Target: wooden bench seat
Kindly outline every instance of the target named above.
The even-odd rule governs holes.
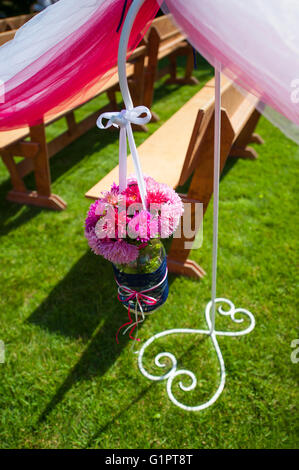
[[[162,40],[162,42],[159,48],[158,55],[158,59],[160,60],[167,56],[171,53],[173,52],[174,47],[180,47],[187,44],[185,36],[179,33],[173,35],[169,38]]]
[[[213,78],[178,111],[152,135],[140,145],[138,149],[143,173],[151,176],[158,181],[163,182],[174,188],[184,184],[192,176],[187,195],[182,195],[184,202],[203,202],[203,213],[207,209],[213,190],[213,152],[214,130],[214,94],[215,83]],[[230,155],[253,158],[252,154],[246,145],[253,140],[257,142],[257,138],[252,139],[253,132],[259,118],[259,113],[255,110],[254,99],[250,102],[235,88],[230,80],[222,76],[221,82],[222,108],[221,115],[222,119],[221,142],[221,171],[229,154]],[[168,255],[168,265],[169,271],[194,277],[201,277],[205,274],[203,269],[196,263],[188,259],[190,248],[185,249],[185,242],[194,241],[195,233],[193,239],[174,238]],[[108,189],[112,183],[118,181],[118,167],[117,166],[87,192],[85,196],[92,199],[96,199],[101,196],[101,192]],[[128,156],[128,174],[134,173],[132,158]]]

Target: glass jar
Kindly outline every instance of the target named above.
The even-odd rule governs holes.
[[[140,297],[139,301],[144,312],[155,310],[165,302],[168,296],[168,286],[167,269],[166,254],[164,246],[160,239],[151,239],[145,247],[140,248],[138,257],[134,262],[123,265],[113,265],[114,273],[118,286],[124,286],[128,288],[133,292],[138,292],[154,298],[156,302],[147,304],[146,298]],[[130,307],[134,311],[136,308],[136,296],[133,296],[129,301],[130,293],[119,289],[119,300],[123,303],[125,307]]]
[[[162,262],[166,255],[165,249],[163,244],[160,239],[151,239],[145,247],[139,249],[139,253],[138,258],[134,261],[130,263],[121,265],[120,263],[115,265],[120,272],[130,274],[134,274],[151,273],[157,270],[161,266]]]

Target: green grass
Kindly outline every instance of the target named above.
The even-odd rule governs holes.
[[[115,333],[126,317],[126,312],[118,302],[111,267],[108,262],[90,253],[83,235],[84,218],[90,202],[83,197],[86,191],[116,165],[118,157],[118,134],[94,128],[51,160],[52,190],[68,201],[67,211],[55,212],[8,203],[4,196],[11,187],[6,169],[0,164],[0,196],[1,328],[0,337],[6,344],[6,363],[0,365],[0,448],[283,448],[298,447],[298,365],[291,362],[291,341],[299,337],[296,304],[297,175],[298,147],[262,117],[257,130],[265,140],[265,145],[257,148],[259,155],[258,161],[240,160],[228,161],[220,186],[220,216],[218,294],[253,312],[257,321],[255,331],[244,337],[219,339],[227,369],[227,382],[224,392],[213,407],[198,413],[187,413],[175,407],[166,396],[165,383],[151,383],[138,372],[136,355],[132,354],[130,341],[126,336],[116,345]],[[201,282],[181,277],[170,276],[170,291],[168,303],[142,325],[140,333],[143,341],[162,329],[177,327],[204,327],[204,308],[210,297],[211,279],[212,209],[211,204],[204,219],[204,240],[202,249],[192,251],[192,258],[201,264],[208,274]],[[177,354],[180,367],[192,370],[200,377],[196,391],[182,394],[175,385],[175,395],[189,404],[197,404],[209,397],[218,384],[217,360],[209,339],[196,335],[160,340],[156,350],[166,349]],[[149,125],[151,134],[198,90],[198,86],[166,86],[159,82],[156,88],[154,109],[161,117],[160,122]],[[201,61],[197,75],[203,84],[212,74],[212,69]],[[99,107],[97,99],[78,112],[80,116]],[[49,128],[48,136],[54,136],[63,127],[62,121]],[[148,136],[138,132],[135,139],[139,145]],[[220,327],[229,328],[231,322],[220,320]],[[31,175],[25,179],[29,187],[34,187]]]

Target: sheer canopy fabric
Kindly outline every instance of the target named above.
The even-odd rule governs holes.
[[[117,30],[125,3],[121,0],[60,0],[34,17],[18,30],[13,40],[3,45],[0,50],[0,131],[40,123],[43,119],[81,104],[94,95],[111,76],[111,68],[116,66],[118,46],[120,34]],[[155,0],[146,0],[135,21],[129,43],[129,49],[132,50],[137,46],[157,12],[159,7]],[[127,12],[132,0],[127,2]]]
[[[102,87],[111,74],[111,68],[116,65],[118,45],[120,34],[116,32],[125,3],[127,11],[133,0],[60,0],[33,18],[18,31],[14,39],[0,48],[0,130],[16,128],[25,125],[33,125],[52,115],[83,103]],[[261,100],[257,108],[299,144],[299,0],[166,0],[163,5],[173,16],[174,20],[189,38],[194,47],[216,68],[220,63],[222,71],[246,92],[250,92]],[[162,2],[158,0],[146,0],[136,19],[130,39],[129,48],[134,49],[142,37]]]
[[[269,119],[278,126],[290,137],[299,142],[299,0],[166,0],[163,6],[171,12],[176,23],[185,33],[194,47],[215,67],[220,63],[222,71],[244,90],[253,94],[261,100],[257,108]]]

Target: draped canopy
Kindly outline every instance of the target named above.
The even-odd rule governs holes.
[[[18,31],[14,39],[0,48],[0,82],[3,95],[0,99],[0,130],[36,124],[50,115],[84,102],[98,90],[109,76],[109,70],[116,65],[119,37],[118,26],[125,3],[129,7],[132,1],[114,0],[61,0],[33,18]],[[299,142],[299,27],[299,2],[295,0],[167,0],[161,7],[169,10],[178,26],[185,32],[193,46],[213,65],[221,64],[222,71],[244,90],[260,97],[259,109],[291,137]],[[146,0],[135,21],[130,40],[129,49],[136,47],[156,13],[161,3],[154,0]]]

